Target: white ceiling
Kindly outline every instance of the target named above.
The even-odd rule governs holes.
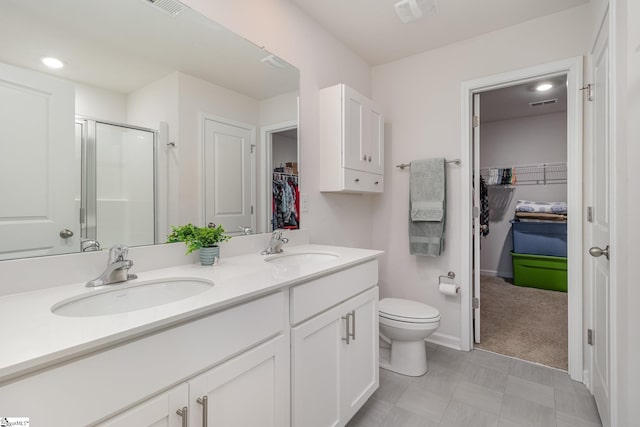
[[[269,53],[188,8],[176,16],[171,16],[144,0],[3,0],[0,16],[0,61],[56,75],[71,80],[127,94],[175,71],[180,71],[257,99],[265,99],[280,94],[299,90],[298,70],[288,64],[283,70],[259,61]],[[42,56],[55,56],[67,64],[62,70],[51,71],[39,62]]]
[[[514,86],[488,91],[480,94],[480,119],[482,123],[531,116],[567,111],[567,96],[566,75],[552,78],[545,78]],[[557,103],[531,107],[529,103],[551,99],[557,99]],[[536,90],[537,85],[544,82],[554,85],[550,90],[542,92]]]
[[[590,0],[437,0],[439,13],[403,25],[394,10],[394,4],[399,0],[290,0],[297,5],[371,65],[377,65],[394,61],[402,58],[523,22],[587,3]]]

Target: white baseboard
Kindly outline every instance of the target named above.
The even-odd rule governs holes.
[[[593,391],[591,385],[591,380],[590,382],[591,377],[590,373],[588,369],[585,369],[583,372],[583,376],[582,381],[590,392],[593,394]]]
[[[428,342],[432,343],[453,349],[458,350],[462,350],[460,337],[453,336],[437,332],[434,332],[429,338],[425,339]]]
[[[481,269],[480,272],[481,275],[491,276],[498,277],[509,278],[509,279],[513,278],[513,272],[503,271],[487,270]]]

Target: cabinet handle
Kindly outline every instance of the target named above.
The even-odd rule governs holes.
[[[177,410],[176,412],[181,418],[181,427],[188,427],[188,408],[189,407],[185,406],[182,408]]]
[[[204,396],[200,398],[197,398],[197,403],[201,404],[203,408],[202,411],[202,427],[207,427],[208,425],[208,396]]]
[[[361,179],[358,178],[354,179],[354,182],[358,183],[360,180]]]
[[[356,340],[356,323],[355,310],[353,310],[347,315],[350,315],[352,320],[352,325],[351,338],[354,340]]]
[[[345,337],[341,339],[346,342],[347,345],[350,344],[350,340],[349,313],[346,314],[348,315],[340,317],[345,321]]]

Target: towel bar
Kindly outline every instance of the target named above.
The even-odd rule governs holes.
[[[459,159],[456,159],[452,160],[445,160],[445,163],[450,164],[460,165],[461,164],[461,160]],[[400,170],[404,170],[406,168],[410,168],[410,163],[401,163],[403,164],[396,165],[396,167],[402,169]]]

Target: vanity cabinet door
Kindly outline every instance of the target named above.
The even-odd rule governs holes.
[[[181,427],[183,424],[182,417],[176,412],[188,406],[188,385],[185,383],[177,386],[170,390],[141,403],[122,413],[102,423],[98,424],[99,427],[130,427],[134,426],[139,427]]]
[[[293,427],[317,427],[344,426],[379,386],[378,362],[378,329],[377,312],[378,288],[376,287],[354,297],[292,329],[292,383]]]
[[[379,357],[378,342],[379,338],[378,325],[378,289],[377,287],[351,299],[345,303],[346,312],[353,313],[350,317],[350,328],[352,335],[348,345],[343,345],[341,371],[341,388],[342,418],[347,422],[359,410],[379,386]]]
[[[346,320],[341,317],[346,316],[346,312],[341,305],[313,318],[292,329],[292,414],[294,427],[325,427],[338,425],[341,419],[340,408],[340,371],[343,343],[342,339],[346,337]]]
[[[288,426],[290,418],[289,367],[289,357],[288,335],[280,336],[241,354],[218,366],[188,381],[189,387],[190,417],[189,426],[194,427],[205,426],[244,427],[275,427]]]

